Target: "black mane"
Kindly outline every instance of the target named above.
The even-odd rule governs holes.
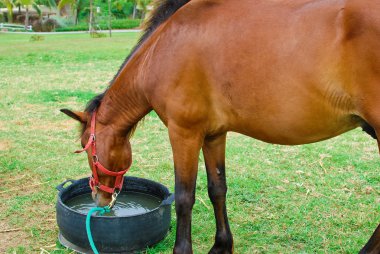
[[[167,20],[180,8],[191,0],[156,0],[155,7],[152,12],[150,17],[145,24],[145,28],[143,34],[140,38],[138,42],[134,47],[121,66],[111,82],[110,81],[110,85],[112,85],[117,76],[118,76],[126,64],[131,58],[134,54],[146,40],[157,28],[159,26]],[[96,96],[91,100],[88,103],[85,110],[86,112],[91,113],[98,108],[107,90],[102,93]]]
[[[85,111],[86,112],[91,113],[95,111],[99,106],[104,96],[106,91],[105,91],[102,93],[97,95],[90,100],[86,106]]]

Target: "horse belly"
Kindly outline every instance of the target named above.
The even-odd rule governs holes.
[[[353,129],[360,125],[360,119],[356,117],[348,115],[339,115],[326,111],[318,109],[305,111],[295,107],[287,112],[283,109],[279,109],[277,113],[265,111],[255,112],[248,114],[242,113],[239,118],[235,119],[232,130],[265,142],[286,145],[296,145],[316,142],[331,138]]]

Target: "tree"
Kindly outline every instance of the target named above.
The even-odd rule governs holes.
[[[35,0],[17,0],[17,3],[21,5],[22,6],[24,6],[25,10],[25,29],[27,29],[29,25],[29,7],[32,6],[36,9],[39,14],[41,13],[36,3],[35,4]]]
[[[112,37],[112,36],[111,29],[112,31],[111,24],[111,0],[108,0],[108,24],[109,32],[109,36]]]
[[[95,31],[94,26],[94,22],[93,7],[93,0],[90,0],[90,10],[89,25],[89,30],[90,34],[94,33]]]
[[[8,22],[11,23],[13,22],[13,9],[14,3],[13,5],[13,0],[0,0],[1,3],[5,5],[8,11],[7,18],[8,18]]]
[[[147,10],[148,5],[153,1],[151,0],[115,0],[114,2],[113,0],[113,5],[117,10],[122,11],[125,15],[129,15],[130,13],[129,11],[132,6],[132,18],[135,19],[139,13],[141,14],[141,18],[143,19]]]
[[[71,10],[73,11],[74,17],[74,21],[75,25],[77,25],[79,20],[79,13],[86,7],[87,3],[85,0],[60,0],[58,6],[58,10],[62,10],[65,6],[69,5]]]
[[[146,14],[148,5],[151,3],[151,0],[134,0],[136,3],[136,9],[140,10],[141,12],[141,19],[144,19]]]
[[[52,8],[56,8],[57,6],[57,4],[55,0],[35,0],[35,3],[38,7],[38,5],[42,5],[46,6],[51,10]]]

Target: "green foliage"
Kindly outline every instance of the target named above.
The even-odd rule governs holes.
[[[112,23],[112,29],[130,29],[135,28],[139,26],[141,21],[136,19],[134,20],[113,20]],[[88,25],[88,23],[80,23],[77,25],[75,25],[57,28],[56,29],[55,31],[59,32],[64,31],[87,31],[89,30]],[[98,24],[101,30],[107,30],[108,28],[108,24],[106,20],[99,22]]]
[[[12,23],[13,19],[13,15],[12,10],[14,6],[32,7],[32,8],[36,10],[39,16],[41,15],[41,11],[39,7],[41,5],[43,5],[52,8],[56,7],[56,5],[55,0],[0,0],[0,7],[5,6],[8,10],[8,22]]]
[[[112,14],[113,15],[118,18],[124,18],[129,17],[132,15],[134,6],[134,3],[130,1],[122,0],[115,0],[117,1],[113,1],[112,4],[111,10]]]
[[[14,4],[13,0],[0,0],[0,3],[7,8],[8,12],[8,20],[9,18],[8,22],[12,22],[13,20],[13,10],[12,12]]]
[[[23,6],[29,6],[34,4],[35,2],[35,0],[16,0],[16,2],[14,3],[19,4]]]
[[[134,18],[140,19],[144,17],[147,10],[147,6],[151,3],[152,0],[112,0],[111,6],[111,10],[112,16],[118,19],[125,19],[132,18],[134,13],[136,14]],[[65,5],[70,5],[73,12],[72,15],[79,21],[88,21],[89,13],[89,0],[60,0],[58,4],[58,9],[62,9]],[[100,13],[95,12],[95,16],[98,20],[98,18],[103,19],[109,15],[108,4],[108,0],[94,0],[94,10],[96,7],[100,7]]]
[[[48,6],[46,7],[52,8],[56,8],[57,6],[57,4],[55,0],[35,0],[36,4],[41,5]]]
[[[70,5],[72,7],[78,2],[75,0],[60,0],[58,5],[57,6],[58,10],[60,10],[66,6],[66,5]]]

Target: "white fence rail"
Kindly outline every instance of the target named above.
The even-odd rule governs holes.
[[[32,31],[32,27],[31,25],[27,26],[27,29],[24,28],[26,27],[22,25],[10,24],[4,23],[0,23],[0,31],[17,30],[21,30]]]

